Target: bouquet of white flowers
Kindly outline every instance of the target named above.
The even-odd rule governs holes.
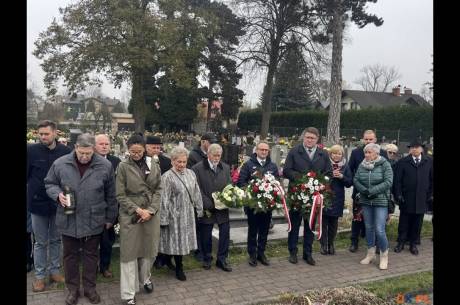
[[[236,186],[229,184],[220,192],[215,192],[211,194],[214,200],[215,208],[218,210],[229,208],[241,208],[246,197],[245,191]]]

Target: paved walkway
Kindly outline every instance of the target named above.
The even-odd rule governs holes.
[[[310,266],[300,259],[298,264],[294,265],[288,262],[286,257],[271,259],[271,266],[258,265],[254,268],[245,263],[233,267],[233,272],[227,273],[213,266],[211,270],[207,271],[201,269],[186,272],[187,281],[181,282],[175,279],[173,272],[169,276],[153,277],[155,288],[153,294],[140,293],[137,297],[137,305],[163,305],[202,304],[210,305],[217,304],[250,304],[265,300],[276,298],[280,293],[287,292],[301,293],[313,288],[338,287],[423,271],[433,270],[433,247],[430,239],[424,239],[419,249],[420,253],[418,257],[413,256],[407,249],[398,254],[390,251],[389,260],[389,269],[385,271],[379,270],[377,263],[365,266],[358,263],[364,256],[364,246],[356,253],[351,253],[346,249],[337,251],[336,256],[314,254],[317,266]],[[42,293],[35,293],[31,292],[32,273],[29,273],[27,283],[27,305],[64,305],[66,293],[62,290],[46,291]],[[100,283],[97,288],[102,298],[101,304],[109,305],[116,304],[121,304],[120,298],[119,283]],[[86,298],[81,297],[78,304],[90,304]]]

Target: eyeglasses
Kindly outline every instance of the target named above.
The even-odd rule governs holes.
[[[397,154],[397,153],[392,151],[388,151],[389,154]]]

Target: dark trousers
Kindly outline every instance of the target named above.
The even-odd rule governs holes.
[[[304,219],[303,242],[303,256],[312,256],[312,246],[314,235],[309,226],[307,218],[302,216],[300,212],[291,210],[289,213],[292,227],[290,232],[288,234],[288,249],[290,253],[297,254],[298,250],[297,246],[299,235],[299,229],[303,219]]]
[[[32,247],[33,247],[32,242],[32,233],[30,232],[26,232],[26,261],[28,265],[29,265],[33,264],[33,260]]]
[[[424,214],[418,214],[408,213],[401,211],[400,212],[398,228],[398,237],[397,242],[408,242],[412,245],[415,245],[420,239],[421,229],[421,225],[423,221]]]
[[[248,224],[247,251],[250,256],[259,255],[263,255],[265,250],[270,223],[272,216],[272,212],[262,213],[254,213],[254,209],[244,208],[247,216]]]
[[[358,245],[360,234],[363,239],[365,236],[365,229],[364,220],[361,221],[352,221],[351,228],[351,240],[352,244],[354,244]]]
[[[115,241],[116,235],[115,237],[115,232],[113,226],[107,230],[104,226],[104,230],[101,235],[100,246],[100,253],[99,272],[103,273],[102,272],[106,271],[109,267],[111,261],[112,251],[112,247]]]
[[[202,253],[204,262],[212,262],[212,234],[213,224],[200,224],[201,244]],[[219,237],[217,257],[217,261],[226,262],[228,255],[230,231],[230,227],[229,222],[224,222],[226,223],[219,224]]]
[[[65,283],[69,291],[75,292],[79,290],[80,284],[80,256],[82,263],[82,279],[85,292],[90,293],[95,290],[96,285],[98,258],[98,247],[101,235],[97,235],[80,238],[75,238],[68,236],[62,235],[63,251],[63,261],[65,276]]]
[[[338,225],[338,217],[332,216],[323,215],[322,218],[322,235],[320,241],[320,243],[324,246],[328,245],[332,245],[335,239],[337,233]]]
[[[200,226],[198,222],[198,219],[196,209],[195,210],[195,220],[196,228],[195,226],[196,231],[197,245],[198,249],[194,251],[195,258],[199,260],[202,260],[203,258],[201,246],[202,242],[201,241]]]

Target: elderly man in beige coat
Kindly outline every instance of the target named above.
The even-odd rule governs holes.
[[[153,284],[150,279],[150,269],[153,261],[157,254],[160,235],[160,194],[161,186],[160,169],[159,164],[153,161],[149,169],[145,161],[145,143],[143,137],[135,135],[128,140],[127,145],[130,156],[127,160],[119,164],[116,180],[116,197],[120,205],[119,217],[120,229],[120,251],[121,273],[120,281],[121,297],[125,304],[131,305],[136,304],[135,294],[141,285],[147,293],[153,292]]]

